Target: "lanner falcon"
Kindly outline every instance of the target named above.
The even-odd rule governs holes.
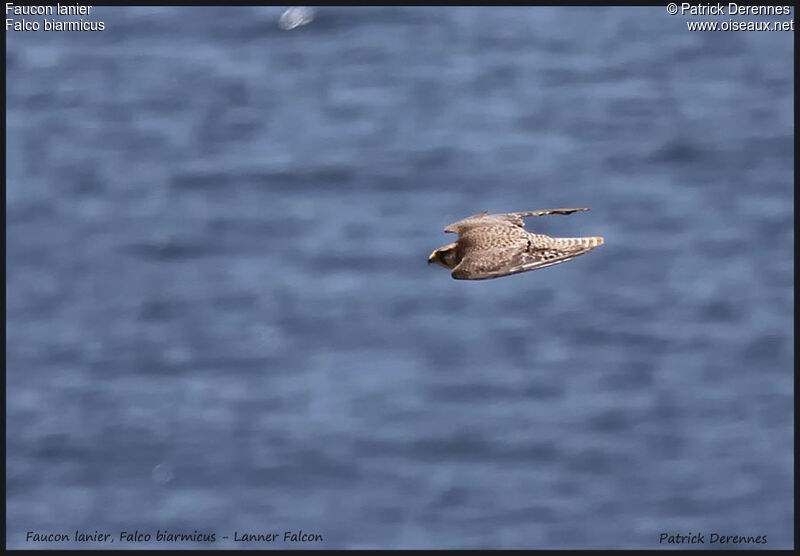
[[[437,249],[430,254],[428,261],[452,270],[452,278],[462,280],[479,280],[499,277],[542,268],[567,261],[584,254],[604,243],[604,237],[555,238],[542,234],[530,233],[524,229],[524,217],[557,214],[565,215],[580,211],[588,211],[588,208],[566,208],[498,214],[480,213],[449,225],[443,230],[448,233],[457,233],[459,237],[457,241]]]

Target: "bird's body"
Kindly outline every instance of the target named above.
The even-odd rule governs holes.
[[[481,213],[451,224],[445,228],[445,232],[458,234],[458,240],[434,251],[429,257],[428,261],[452,270],[451,276],[456,279],[473,280],[489,279],[546,267],[564,262],[590,251],[604,242],[603,237],[555,238],[542,234],[530,233],[524,229],[524,217],[552,214],[570,214],[574,212],[589,210],[586,208],[568,208],[498,214]]]

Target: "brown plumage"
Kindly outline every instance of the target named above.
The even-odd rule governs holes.
[[[533,234],[524,229],[524,217],[557,214],[565,215],[580,211],[587,211],[589,208],[566,208],[498,214],[483,213],[471,216],[447,226],[444,231],[458,234],[458,240],[432,252],[427,261],[452,270],[453,279],[479,280],[499,277],[541,268],[565,262],[590,251],[605,242],[603,237],[555,238],[542,234]]]

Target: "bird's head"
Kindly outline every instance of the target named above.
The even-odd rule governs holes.
[[[435,250],[428,256],[428,264],[434,263],[446,268],[451,269],[455,267],[458,263],[457,256],[457,243],[451,243]]]

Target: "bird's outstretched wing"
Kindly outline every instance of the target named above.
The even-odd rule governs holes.
[[[522,233],[514,238],[501,233],[502,238],[493,237],[498,230],[486,229],[467,231],[460,241],[466,240],[464,247],[464,255],[461,261],[453,270],[451,274],[454,279],[467,280],[479,280],[499,277],[542,268],[565,262],[588,252],[603,243],[603,238],[597,237],[573,238],[552,238],[543,235],[531,234],[518,229]]]
[[[454,279],[465,280],[480,280],[504,276],[542,268],[568,261],[591,250],[587,249],[578,252],[562,252],[554,250],[539,251],[534,253],[514,252],[502,255],[498,253],[489,261],[479,257],[465,257],[453,270],[451,274]]]
[[[491,225],[502,222],[509,223],[515,226],[524,227],[524,217],[544,216],[554,214],[568,215],[575,212],[586,211],[590,209],[583,207],[577,208],[568,208],[546,209],[534,211],[529,211],[506,213],[490,214],[486,211],[466,218],[458,221],[447,226],[444,231],[448,233],[461,233],[465,230],[474,226]]]

